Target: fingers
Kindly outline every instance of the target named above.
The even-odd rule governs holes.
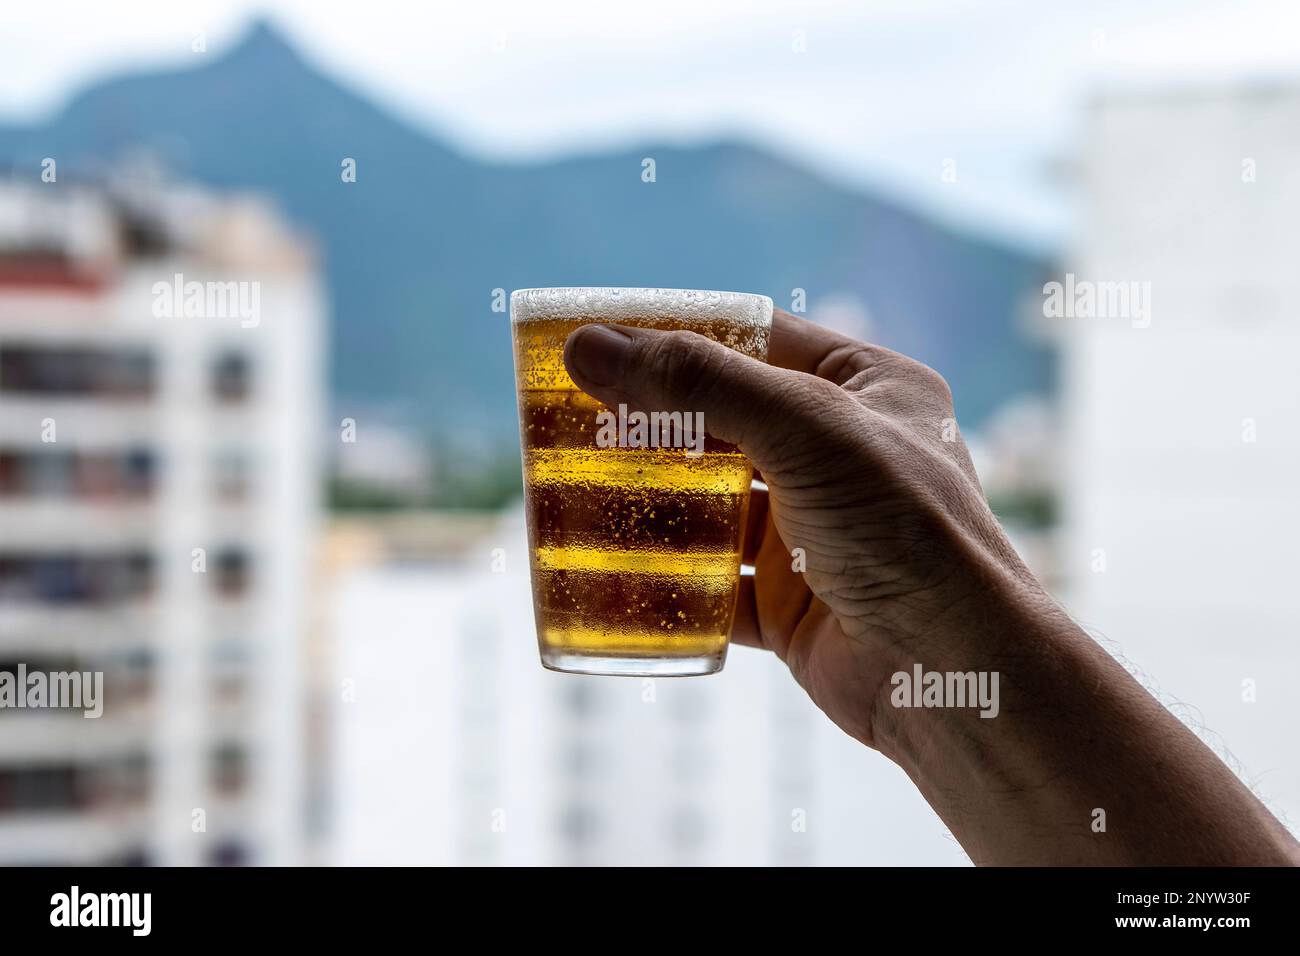
[[[751,566],[755,564],[768,518],[768,492],[766,487],[758,486],[751,489],[742,544],[742,564]]]
[[[831,387],[803,373],[772,367],[695,333],[619,326],[585,325],[572,332],[565,343],[564,363],[577,385],[612,408],[622,403],[639,410],[701,412],[708,434],[739,446],[760,468],[780,462],[776,449],[821,427]]]
[[[756,605],[755,577],[751,575],[741,576],[731,639],[731,643],[763,649],[764,645],[760,633]]]
[[[860,342],[806,320],[775,309],[768,361],[775,365],[816,375],[850,389],[866,399],[871,408],[891,416],[914,421],[935,422],[937,427],[952,415],[952,396],[947,384],[939,373],[918,361],[880,346]]]
[[[768,511],[753,562],[755,574],[741,576],[732,636],[735,643],[771,650],[784,658],[789,638],[812,602],[813,596],[802,574],[796,570],[789,551],[781,539]]]
[[[752,567],[757,563],[759,551],[766,538],[766,530],[769,520],[767,487],[759,486],[751,489],[742,546],[742,564]],[[732,642],[762,648],[763,644],[759,629],[756,606],[755,585],[756,579],[753,574],[741,575],[732,636]]]
[[[861,342],[779,309],[774,311],[768,358],[770,364],[818,376],[842,385],[855,375],[867,370],[878,361],[893,354],[887,349]]]

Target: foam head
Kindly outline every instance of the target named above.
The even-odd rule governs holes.
[[[542,288],[518,290],[511,294],[511,318],[514,323],[539,320],[590,321],[615,323],[652,318],[658,323],[685,328],[718,323],[766,328],[772,323],[773,301],[765,296],[747,293],[715,291],[648,288],[573,287],[569,288]]]

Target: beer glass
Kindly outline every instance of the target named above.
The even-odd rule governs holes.
[[[577,388],[565,369],[561,355],[568,334],[585,323],[606,323],[699,333],[753,358],[766,360],[773,308],[770,298],[744,293],[632,288],[546,288],[515,291],[510,299],[534,608],[542,664],[552,670],[601,675],[678,676],[709,674],[723,667],[738,594],[742,543],[752,475],[751,463],[734,446],[705,435],[698,409],[609,409]]]

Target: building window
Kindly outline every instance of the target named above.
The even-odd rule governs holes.
[[[0,347],[0,392],[28,393],[53,396],[101,396],[113,398],[143,398],[152,394],[156,387],[156,368],[153,353],[143,348],[43,347],[8,345]]]
[[[220,794],[229,796],[240,793],[247,785],[249,768],[247,752],[242,745],[235,743],[222,743],[213,750],[210,757],[210,780],[212,788]]]
[[[237,548],[225,548],[217,554],[216,571],[213,580],[215,589],[221,597],[229,599],[242,597],[248,592],[250,585],[250,561],[246,552]]]
[[[245,401],[251,393],[251,362],[245,353],[234,351],[228,351],[219,354],[213,364],[212,377],[213,393],[218,400],[224,403],[235,403]]]
[[[120,452],[99,453],[26,449],[0,449],[0,496],[71,498],[100,500],[139,499],[149,496],[156,485],[156,459],[151,451],[133,448]]]
[[[26,601],[56,604],[104,604],[147,597],[152,593],[154,584],[154,560],[145,552],[129,552],[109,555],[77,555],[12,553],[0,555],[0,601]]]

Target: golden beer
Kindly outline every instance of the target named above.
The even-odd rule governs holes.
[[[753,295],[678,289],[528,289],[512,293],[511,306],[534,606],[542,663],[549,668],[579,673],[665,676],[713,673],[723,667],[739,583],[742,537],[752,474],[751,464],[735,447],[707,436],[692,448],[610,445],[610,421],[618,414],[578,389],[563,366],[562,352],[567,335],[581,324],[602,323],[695,331],[750,356],[765,360],[773,312],[770,298]],[[696,409],[643,410],[672,413],[689,423]]]

